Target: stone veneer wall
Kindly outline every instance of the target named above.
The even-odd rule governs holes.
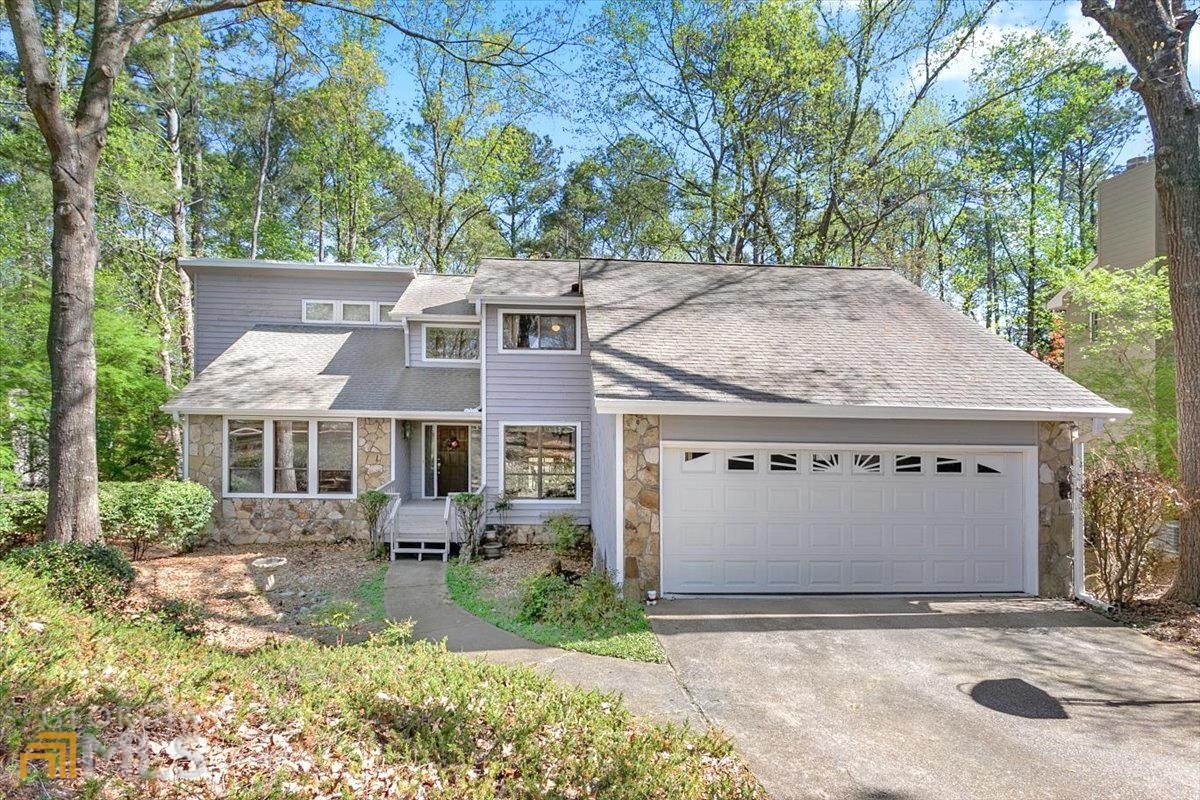
[[[1039,423],[1038,438],[1038,535],[1039,595],[1049,597],[1071,597],[1073,588],[1073,541],[1075,501],[1072,489],[1075,469],[1073,448],[1076,432],[1072,423],[1044,423]]]
[[[648,589],[660,589],[660,523],[659,420],[657,416],[625,415],[623,427],[623,528],[625,585],[628,596],[639,596]],[[1073,570],[1073,533],[1075,506],[1072,491],[1074,426],[1070,423],[1040,423],[1038,460],[1039,586],[1041,596],[1068,597],[1072,594]]]
[[[626,596],[638,598],[648,589],[660,590],[660,467],[659,462],[660,418],[655,415],[631,415],[623,416],[623,515],[624,581]]]
[[[335,541],[349,537],[366,539],[368,531],[354,499],[295,498],[222,498],[222,417],[190,414],[188,421],[188,460],[189,478],[208,487],[219,500],[214,516],[213,540],[234,544],[260,544],[305,541]],[[359,492],[382,486],[389,480],[391,467],[391,419],[361,418],[357,420],[357,488]]]

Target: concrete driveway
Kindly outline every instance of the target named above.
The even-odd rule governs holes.
[[[773,797],[879,800],[998,798],[1200,798],[1200,660],[1065,602],[1017,599],[807,598],[666,600],[652,610],[652,623],[681,679],[708,720],[729,732]]]

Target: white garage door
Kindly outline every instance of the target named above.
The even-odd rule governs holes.
[[[852,450],[732,449],[706,445],[704,450],[667,447],[663,452],[662,548],[664,593],[975,592],[1016,592],[1024,590],[1025,460],[1020,452],[889,450],[863,446]]]

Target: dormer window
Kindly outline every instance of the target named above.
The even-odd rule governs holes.
[[[500,316],[500,352],[539,351],[579,353],[579,312],[565,312],[559,313],[503,311]]]
[[[477,361],[479,357],[479,327],[473,326],[424,325],[423,329],[424,343],[424,356],[426,360],[451,361]]]

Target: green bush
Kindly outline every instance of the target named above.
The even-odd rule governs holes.
[[[5,560],[28,570],[46,582],[53,593],[62,599],[78,603],[87,609],[113,609],[127,596],[136,572],[122,551],[99,543],[86,545],[75,543],[42,542],[35,545],[17,548],[7,555]]]
[[[590,550],[591,544],[590,534],[587,528],[578,524],[573,515],[569,513],[561,513],[547,517],[543,522],[551,534],[553,550],[561,555],[586,552]]]
[[[15,547],[35,543],[44,533],[48,495],[44,490],[26,491],[0,494],[0,556]]]
[[[539,622],[561,617],[563,608],[569,604],[569,596],[572,588],[562,575],[548,573],[529,578],[522,582],[518,620],[525,622]]]
[[[215,500],[207,488],[197,483],[173,481],[147,481],[132,483],[105,483],[100,485],[100,509],[101,525],[107,539],[123,542],[129,547],[134,561],[142,558],[151,546],[162,546],[176,552],[186,552],[197,544],[208,523]]]
[[[640,605],[621,599],[615,586],[604,572],[596,572],[585,575],[575,585],[559,574],[548,573],[526,580],[522,585],[518,619],[523,622],[534,622],[573,627],[592,633],[600,633],[628,629],[641,614]]]

